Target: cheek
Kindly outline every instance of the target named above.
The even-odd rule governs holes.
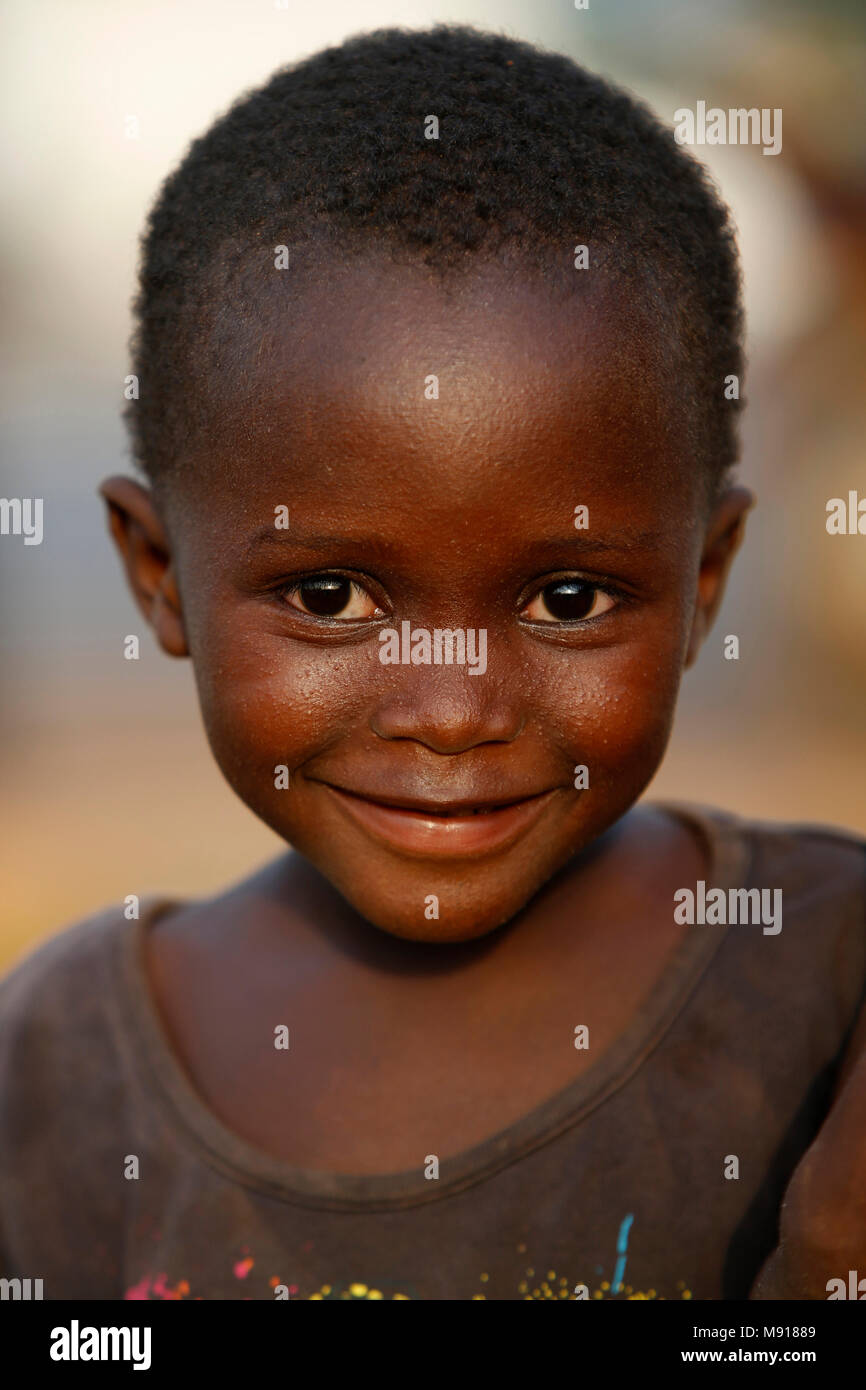
[[[547,685],[549,703],[544,716],[550,728],[556,731],[557,742],[572,755],[575,763],[588,766],[590,785],[598,792],[607,786],[642,788],[655,771],[663,755],[671,729],[682,670],[684,639],[673,646],[630,645],[576,653],[566,672]]]
[[[284,764],[292,771],[310,755],[338,741],[363,717],[367,684],[364,677],[369,661],[362,648],[317,649],[253,627],[251,622],[210,622],[205,639],[192,654],[203,719],[215,757],[232,785],[243,787],[264,776],[268,787],[273,788],[274,766]]]

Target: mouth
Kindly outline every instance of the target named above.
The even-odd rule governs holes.
[[[435,857],[452,858],[477,857],[507,848],[529,830],[545,812],[557,789],[553,788],[502,801],[428,800],[400,796],[374,797],[328,783],[323,784],[346,816],[376,840],[403,853],[422,858]]]

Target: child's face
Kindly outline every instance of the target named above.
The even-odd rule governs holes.
[[[167,651],[192,654],[204,720],[215,756],[229,782],[255,813],[318,867],[367,920],[399,936],[437,942],[479,937],[512,917],[550,876],[623,814],[647,785],[664,754],[681,674],[713,614],[750,497],[736,488],[709,514],[701,462],[689,454],[684,382],[670,380],[669,359],[635,330],[636,315],[609,294],[558,296],[524,273],[478,272],[448,293],[417,271],[370,260],[296,290],[293,310],[235,350],[244,370],[221,380],[211,436],[184,465],[189,479],[155,512],[146,493],[126,479],[104,485],[139,600]],[[381,632],[407,623],[413,632],[449,629],[475,633],[474,664],[382,662]],[[288,529],[274,525],[280,507],[288,508]],[[587,508],[587,526],[575,528],[577,507]]]

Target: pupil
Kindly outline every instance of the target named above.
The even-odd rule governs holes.
[[[546,587],[543,591],[544,601],[551,614],[562,621],[579,620],[589,613],[594,603],[595,591],[591,586],[577,581],[560,581]]]
[[[300,596],[305,606],[310,612],[322,616],[332,616],[338,614],[347,604],[351,596],[351,581],[338,576],[322,576],[305,580],[300,587]]]

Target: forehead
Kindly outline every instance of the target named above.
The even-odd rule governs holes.
[[[665,506],[690,504],[700,493],[699,464],[690,451],[686,395],[671,365],[677,350],[657,311],[633,289],[578,270],[547,277],[525,265],[486,264],[446,280],[422,267],[373,256],[331,264],[301,260],[226,309],[210,350],[221,366],[208,372],[211,402],[207,432],[183,471],[203,481],[207,498],[222,494],[228,506],[300,491],[309,501],[326,496],[338,511],[346,504],[368,512],[380,501],[396,514],[526,506],[527,484],[537,498],[585,502],[613,493]]]

